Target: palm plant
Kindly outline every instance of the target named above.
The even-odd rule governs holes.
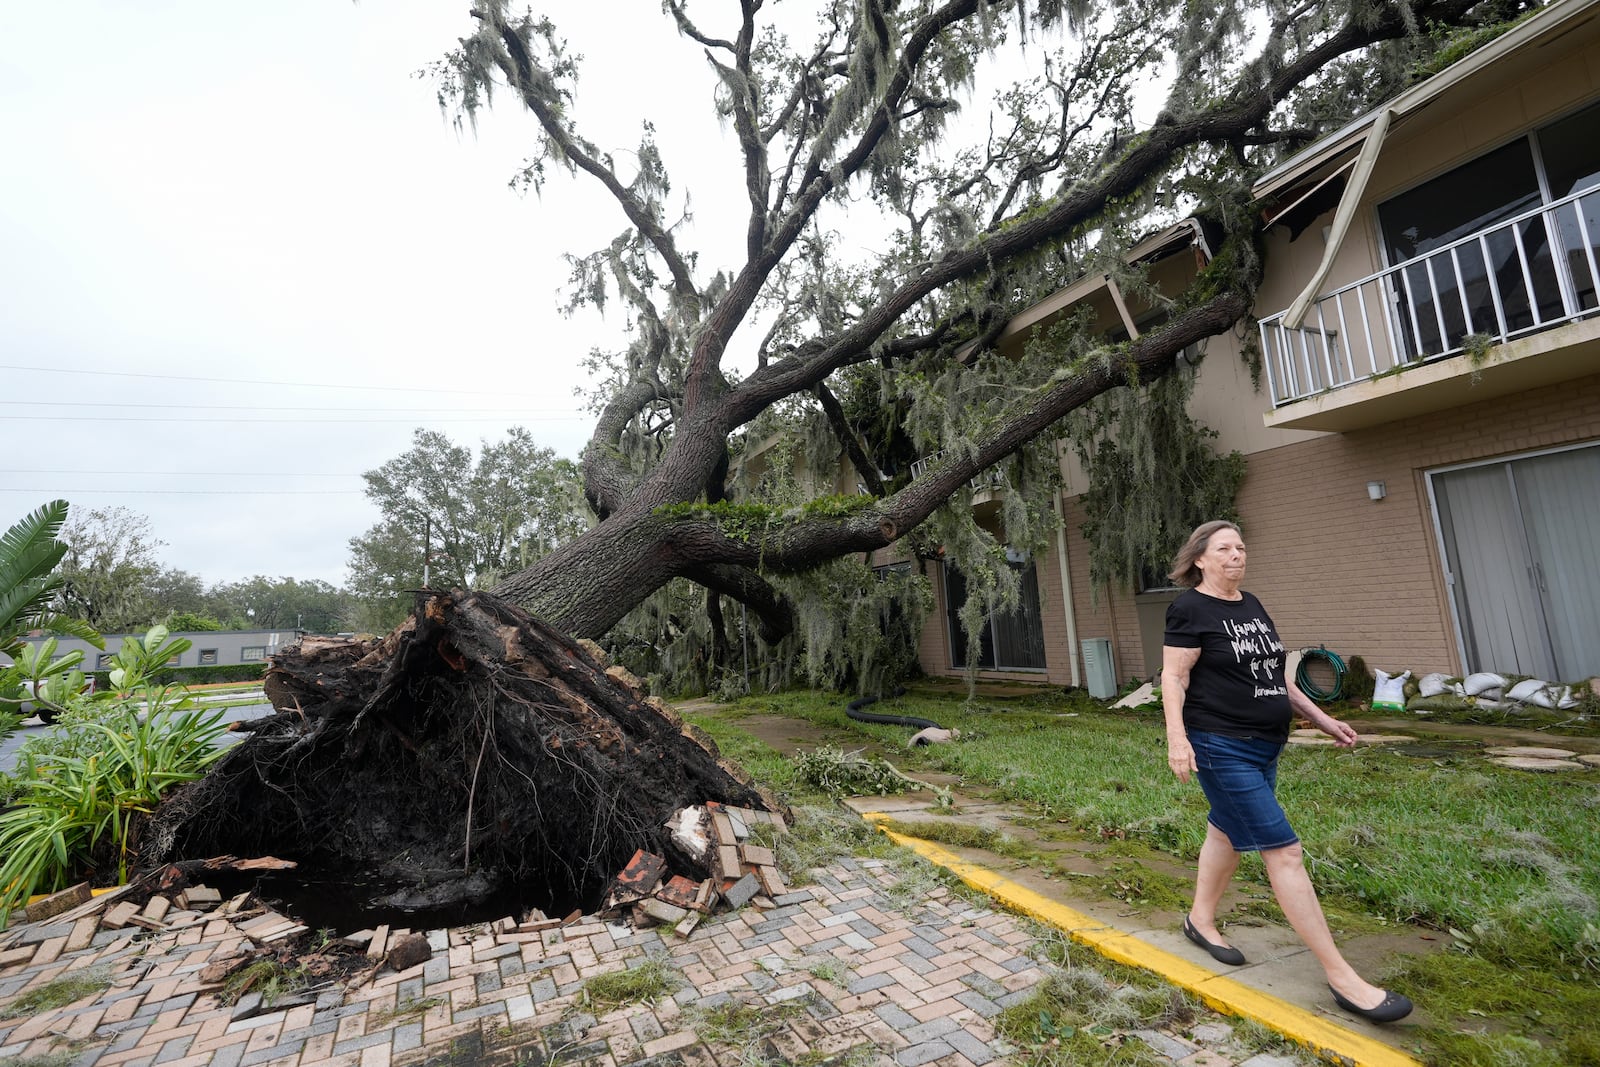
[[[26,651],[25,636],[33,630],[79,637],[99,648],[105,647],[99,634],[85,622],[52,611],[50,605],[63,580],[55,570],[68,548],[57,537],[67,516],[68,503],[56,499],[27,516],[0,536],[0,652],[17,661],[0,668],[0,714],[16,720],[24,701],[30,698],[42,680],[75,666],[82,653],[64,666],[35,656],[31,666],[22,663]]]
[[[99,648],[104,647],[98,633],[86,623],[51,611],[49,606],[63,580],[54,570],[67,551],[67,546],[56,538],[67,516],[68,502],[55,499],[13,525],[0,539],[0,652],[13,654],[28,632],[35,629],[82,638]]]

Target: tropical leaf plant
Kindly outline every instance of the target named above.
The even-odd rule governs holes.
[[[128,636],[110,661],[109,681],[115,692],[124,695],[150,686],[149,680],[155,672],[193,646],[188,638],[172,637],[166,627],[158,625],[152,628],[141,638]]]
[[[105,879],[108,864],[114,864],[117,881],[125,880],[140,817],[153,811],[163,792],[175,785],[198,778],[221,753],[215,742],[227,729],[221,710],[193,713],[179,701],[143,715],[138,701],[118,701],[98,720],[72,723],[71,730],[86,734],[87,743],[71,754],[45,753],[25,747],[20,756],[16,775],[19,785],[10,807],[0,815],[0,929],[12,911],[36,892],[58,889],[92,872]]]
[[[0,653],[11,657],[14,663],[0,666],[0,737],[8,736],[25,717],[24,704],[36,696],[45,678],[59,679],[82,659],[82,653],[71,653],[58,664],[53,662],[54,642],[49,642],[50,652],[41,657],[24,642],[27,634],[34,630],[79,637],[99,648],[105,647],[99,634],[86,623],[52,611],[49,606],[63,582],[56,570],[68,547],[57,538],[67,515],[68,503],[57,499],[26,516],[0,536]],[[62,691],[58,680],[55,691]]]
[[[38,645],[21,645],[12,651],[13,663],[8,667],[0,668],[0,712],[16,716],[18,723],[28,713],[23,710],[26,701],[31,699],[37,712],[46,724],[51,723],[70,701],[87,687],[86,676],[76,667],[84,660],[82,651],[74,650],[56,658],[57,639],[52,636]],[[0,723],[0,735],[11,732]]]
[[[98,648],[105,647],[99,634],[86,623],[51,611],[50,605],[63,580],[55,571],[68,549],[57,537],[67,516],[68,502],[56,499],[28,515],[0,536],[0,652],[14,654],[28,632],[35,629],[82,638]]]

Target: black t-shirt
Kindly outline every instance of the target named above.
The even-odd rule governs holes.
[[[1287,740],[1292,714],[1285,679],[1285,653],[1272,622],[1257,598],[1246,591],[1238,601],[1221,600],[1191,588],[1178,595],[1167,609],[1164,645],[1179,648],[1200,648],[1200,655],[1191,672],[1183,712],[1184,727],[1233,737],[1251,737],[1283,743]]]

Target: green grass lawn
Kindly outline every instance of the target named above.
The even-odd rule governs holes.
[[[1418,995],[1437,1024],[1424,1030],[1430,1061],[1455,1064],[1600,1064],[1600,1043],[1589,1036],[1600,1013],[1600,772],[1541,776],[1488,765],[1475,743],[1447,742],[1418,757],[1379,747],[1345,750],[1291,747],[1281,764],[1279,792],[1302,840],[1319,890],[1330,907],[1388,922],[1417,922],[1452,938],[1454,950],[1413,961],[1386,977]],[[1005,700],[912,695],[871,710],[927,718],[963,731],[959,743],[906,752],[906,728],[854,723],[843,714],[844,700],[831,694],[787,693],[747,699],[697,718],[752,774],[780,791],[794,789],[792,766],[736,726],[741,716],[774,712],[884,743],[904,769],[926,768],[961,775],[966,789],[1017,802],[1089,838],[1122,837],[1187,863],[1195,859],[1204,831],[1206,803],[1196,784],[1179,784],[1166,768],[1163,724],[1156,712],[1111,712],[1092,700],[1047,694]],[[1264,869],[1252,858],[1239,875],[1265,885]]]

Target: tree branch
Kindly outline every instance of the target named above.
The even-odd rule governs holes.
[[[949,284],[976,275],[1076,232],[1114,199],[1131,195],[1182,150],[1199,143],[1225,143],[1259,126],[1288,92],[1339,55],[1403,32],[1404,19],[1391,7],[1369,26],[1349,22],[1330,38],[1274,72],[1260,88],[1220,102],[1186,120],[1159,123],[1129,145],[1094,181],[1076,184],[1047,213],[1031,219],[1000,224],[962,251],[952,251],[918,276],[903,283],[832,344],[813,354],[792,356],[759,369],[728,393],[720,409],[724,434],[750,420],[776,400],[810,388],[838,369],[871,358],[880,341],[919,300]],[[1469,9],[1476,0],[1444,0],[1415,10],[1419,18],[1446,16]]]
[[[759,574],[745,566],[709,564],[689,567],[684,572],[684,576],[714,592],[737,600],[757,615],[759,636],[769,644],[775,644],[794,630],[793,611],[787,600]]]
[[[880,497],[884,496],[884,485],[876,466],[863,447],[859,436],[849,424],[841,405],[824,381],[813,388],[832,429],[871,496]]]
[[[497,9],[473,9],[472,15],[488,24],[505,46],[494,54],[495,63],[526,106],[535,116],[550,139],[574,165],[596,178],[618,203],[629,220],[660,254],[670,273],[679,298],[691,306],[699,306],[699,295],[687,265],[672,239],[648,207],[628,190],[609,167],[602,163],[571,134],[550,102],[554,94],[548,74],[535,65],[524,40],[500,15]]]

